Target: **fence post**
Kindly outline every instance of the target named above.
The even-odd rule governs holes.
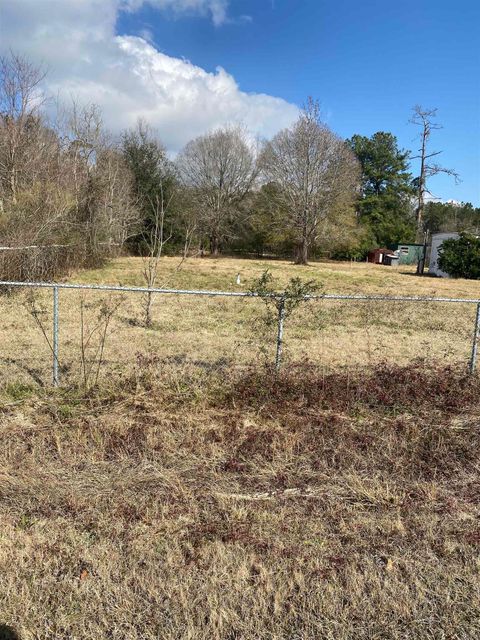
[[[476,366],[478,343],[480,339],[480,303],[477,303],[475,322],[475,326],[474,331],[470,364],[469,370],[471,375],[475,372]]]
[[[59,294],[58,287],[54,286],[53,289],[53,338],[52,342],[53,350],[53,386],[56,387],[59,385],[58,348],[59,319]]]
[[[280,368],[281,364],[281,360],[283,344],[283,330],[285,315],[285,301],[282,297],[278,309],[278,322],[277,337],[276,350],[275,369],[277,373]]]

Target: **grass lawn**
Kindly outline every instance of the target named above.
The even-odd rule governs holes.
[[[275,346],[275,327],[267,327],[263,321],[264,305],[260,300],[158,296],[154,299],[152,328],[142,327],[144,298],[141,294],[107,294],[96,292],[60,291],[60,355],[61,373],[63,381],[78,381],[82,376],[81,354],[82,308],[84,341],[94,331],[85,354],[86,368],[95,371],[94,359],[99,343],[99,331],[95,331],[103,310],[118,306],[108,328],[101,375],[122,375],[133,369],[139,357],[147,355],[169,361],[189,361],[208,368],[244,367],[254,362],[273,362]],[[470,355],[475,309],[474,305],[458,304],[314,301],[304,305],[285,326],[285,363],[306,360],[325,372],[345,367],[369,367],[383,361],[405,364],[422,357],[430,365],[433,361],[467,364]],[[191,258],[178,267],[179,259],[167,257],[161,260],[157,285],[162,287],[235,291],[246,290],[265,269],[269,269],[281,288],[294,276],[316,281],[325,293],[346,293],[389,294],[453,297],[480,297],[480,286],[476,281],[417,278],[411,268],[391,268],[361,263],[314,263],[304,268],[285,261],[240,260],[231,258],[209,259]],[[0,299],[1,318],[0,333],[2,368],[5,380],[45,383],[50,379],[51,351],[39,325],[32,316],[26,291],[17,295]],[[103,268],[71,273],[70,282],[132,285],[144,285],[142,259],[127,257],[113,260]],[[36,294],[35,305],[37,317],[49,337],[51,330],[51,292],[41,291]],[[241,280],[240,286],[235,283],[238,273]]]
[[[395,268],[364,263],[338,262],[311,263],[307,266],[297,266],[288,261],[240,259],[227,257],[218,259],[202,258],[190,258],[178,269],[179,262],[178,258],[166,257],[161,260],[159,271],[158,286],[169,288],[182,288],[207,289],[231,291],[248,289],[252,281],[268,269],[277,280],[280,287],[292,277],[297,276],[303,279],[318,281],[325,293],[356,293],[456,297],[480,297],[480,282],[460,279],[447,279],[428,277],[419,278],[415,276],[415,267],[406,266]],[[125,257],[113,260],[103,268],[73,273],[70,278],[71,282],[115,284],[138,286],[144,286],[142,258]],[[236,285],[237,273],[241,278],[241,285]]]

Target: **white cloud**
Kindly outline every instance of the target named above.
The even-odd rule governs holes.
[[[136,11],[145,0],[3,0],[0,12],[0,51],[11,47],[37,62],[43,61],[48,67],[47,89],[65,100],[71,95],[83,102],[93,102],[101,106],[107,126],[115,131],[133,125],[138,117],[143,117],[157,130],[167,147],[175,152],[191,138],[221,124],[242,122],[255,134],[268,137],[291,123],[298,113],[297,108],[281,99],[263,94],[249,94],[241,91],[233,77],[220,67],[212,74],[186,60],[172,57],[160,52],[144,37],[118,36],[114,30],[120,10]],[[160,10],[210,15],[215,25],[228,21],[226,0],[146,0]]]
[[[145,0],[150,4],[161,9],[166,9],[170,10],[176,14],[190,14],[211,15],[213,23],[217,26],[224,24],[228,20],[227,16],[228,0]],[[133,0],[138,4],[143,0]]]

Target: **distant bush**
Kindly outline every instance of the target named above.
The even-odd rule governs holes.
[[[438,263],[441,269],[453,277],[458,277],[470,279],[480,279],[480,238],[464,233],[458,238],[453,238],[445,240],[442,244],[439,254]]]

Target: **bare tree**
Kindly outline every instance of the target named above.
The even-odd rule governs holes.
[[[197,212],[201,228],[208,236],[211,254],[216,257],[220,250],[222,240],[228,234],[231,220],[238,210],[238,206],[252,187],[258,174],[256,154],[249,141],[246,132],[240,127],[225,127],[197,138],[187,144],[177,159],[177,164],[184,186],[190,190]]]
[[[151,208],[153,215],[152,223],[150,227],[144,231],[143,237],[147,252],[143,259],[143,273],[146,285],[150,289],[155,287],[157,279],[159,262],[161,258],[165,244],[171,239],[171,233],[167,235],[165,232],[165,215],[171,201],[173,194],[166,200],[164,192],[160,183],[160,194],[156,195],[155,202],[151,202]],[[144,315],[144,324],[147,328],[152,326],[151,310],[153,299],[153,293],[150,291],[145,294]]]
[[[197,219],[195,206],[196,206],[194,195],[191,190],[183,188],[178,183],[178,188],[176,194],[175,221],[175,225],[180,234],[183,239],[182,263],[186,260],[189,254],[190,248],[197,234],[199,226],[199,220]]]
[[[97,104],[79,105],[73,99],[68,117],[67,129],[68,147],[68,154],[70,158],[73,172],[73,179],[76,211],[79,212],[81,207],[82,192],[88,179],[89,172],[94,168],[98,151],[103,146],[104,136],[101,111]]]
[[[138,227],[139,213],[133,194],[133,177],[119,146],[104,128],[100,108],[94,104],[79,106],[74,100],[68,114],[65,134],[66,144],[64,159],[69,168],[70,183],[68,188],[73,191],[73,208],[69,222],[79,244],[83,246],[84,260],[89,264],[94,264],[124,243]]]
[[[137,206],[143,217],[140,231],[136,237],[136,246],[143,258],[143,276],[148,289],[156,287],[159,265],[165,246],[173,237],[173,206],[178,194],[178,179],[174,165],[168,158],[166,151],[156,135],[145,122],[139,120],[135,128],[124,132],[122,139],[123,156],[132,173],[132,184],[136,199]],[[151,311],[154,295],[149,291],[144,298],[144,326],[148,327],[152,325]]]
[[[51,278],[59,271],[98,260],[113,247],[122,243],[130,235],[139,217],[132,196],[132,175],[115,142],[104,130],[100,110],[94,105],[80,106],[74,102],[68,110],[48,98],[42,88],[45,70],[12,52],[0,60],[0,242],[12,250],[1,258],[4,274],[12,278]],[[51,107],[48,111],[44,108],[47,100]]]
[[[11,52],[9,56],[0,57],[0,125],[2,130],[0,137],[0,178],[4,191],[12,201],[16,203],[19,175],[24,169],[24,164],[29,160],[25,149],[28,145],[28,140],[38,120],[38,114],[43,101],[40,85],[46,74],[42,68],[31,63],[21,56]]]
[[[98,206],[102,232],[102,244],[109,254],[115,252],[125,244],[130,237],[137,233],[140,219],[140,214],[135,202],[135,198],[132,194],[133,188],[133,178],[120,150],[109,140],[107,145],[99,152],[97,160],[97,169],[101,190]]]
[[[296,249],[296,263],[306,265],[310,251],[324,231],[329,220],[352,206],[358,183],[359,173],[358,163],[353,153],[341,139],[332,132],[328,128],[321,120],[319,106],[317,102],[310,99],[294,126],[281,131],[269,142],[265,145],[262,156],[262,166],[266,179],[279,187],[274,191],[280,210],[286,212],[281,222],[292,233]]]
[[[413,109],[413,115],[409,122],[421,128],[419,136],[421,144],[417,155],[411,157],[411,159],[420,159],[420,173],[415,182],[417,193],[416,220],[417,232],[417,242],[423,242],[425,230],[423,225],[425,201],[425,196],[429,194],[432,195],[428,187],[428,179],[433,176],[442,173],[452,176],[455,180],[455,182],[459,182],[459,176],[454,170],[445,168],[430,160],[443,152],[441,151],[430,151],[427,149],[432,130],[442,129],[441,125],[435,122],[437,109],[427,109],[417,104]]]
[[[2,259],[5,276],[27,278],[35,276],[50,277],[60,259],[58,248],[45,252],[38,248],[46,237],[51,245],[63,244],[56,233],[69,208],[69,198],[62,183],[63,171],[61,160],[61,144],[43,109],[46,99],[41,87],[45,74],[43,69],[17,54],[12,52],[0,59],[0,186],[1,242],[14,250]]]
[[[69,121],[69,138],[70,142],[68,152],[72,164],[75,214],[72,221],[79,232],[84,245],[85,258],[88,264],[94,264],[99,253],[99,245],[100,239],[98,213],[100,207],[101,193],[101,188],[97,170],[97,162],[100,151],[104,145],[104,136],[101,112],[98,106],[93,104],[80,106],[73,100]]]

